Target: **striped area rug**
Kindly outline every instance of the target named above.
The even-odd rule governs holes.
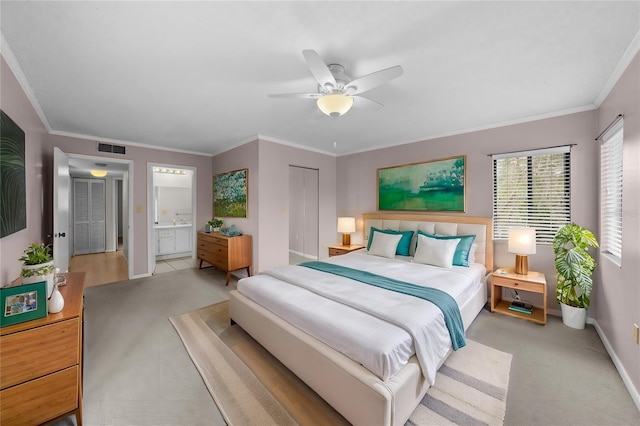
[[[287,404],[294,406],[304,405],[305,399],[316,398],[326,405],[314,392],[311,396],[289,391],[285,398],[274,398],[268,388],[232,350],[217,336],[227,334],[234,326],[228,326],[227,301],[170,319],[227,423],[232,425],[339,424],[345,422],[336,420],[337,413],[328,406],[325,413],[316,410],[311,421],[293,417],[287,411]],[[458,425],[502,425],[505,416],[507,392],[512,355],[467,339],[467,346],[451,355],[437,373],[435,386],[431,387],[408,421],[405,426]],[[287,369],[287,377],[280,377],[279,382],[300,381]],[[268,368],[278,361],[269,360],[270,354],[265,353],[262,368]],[[242,339],[242,334],[238,334],[232,340]],[[273,376],[274,371],[264,377]]]
[[[467,346],[461,350],[454,352],[437,372],[435,385],[431,387],[408,421],[406,425],[502,425],[504,420],[512,355],[467,339]]]

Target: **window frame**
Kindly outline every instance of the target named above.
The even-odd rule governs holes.
[[[607,130],[597,139],[601,142],[600,149],[600,191],[599,195],[600,247],[600,253],[619,267],[622,265],[623,222],[622,218],[623,208],[623,159],[624,137],[624,120],[621,116],[620,119],[611,124]],[[610,211],[611,206],[615,206],[614,216],[605,216],[606,211]]]
[[[556,147],[491,155],[492,159],[493,189],[492,208],[493,216],[494,240],[507,240],[509,229],[521,227],[532,227],[536,228],[537,245],[551,245],[556,232],[564,225],[571,223],[571,164],[570,145]],[[511,158],[516,158],[522,162],[526,161],[527,167],[526,175],[527,183],[526,188],[519,195],[526,203],[527,208],[516,213],[515,220],[510,212],[509,219],[503,210],[510,208],[500,199],[502,191],[517,193],[518,183],[512,186],[504,185],[501,189],[499,178],[499,162]],[[540,204],[539,199],[536,203],[536,197],[540,197],[541,190],[536,190],[536,180],[541,178],[557,185],[554,193],[557,197],[556,201],[562,204],[559,214],[540,216],[544,210],[545,204]],[[550,175],[540,177],[540,170],[536,169],[534,157],[545,156],[550,154],[560,154],[563,168],[562,178],[554,180]]]

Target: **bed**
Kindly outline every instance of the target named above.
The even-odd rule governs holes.
[[[394,322],[396,313],[402,317],[404,309],[389,310],[392,317],[366,319],[373,322],[359,327],[359,317],[368,315],[350,304],[377,297],[374,293],[390,292],[363,284],[348,278],[301,266],[287,266],[239,281],[238,288],[230,293],[230,314],[232,321],[238,324],[348,420],[355,425],[401,425],[405,423],[432,383],[437,369],[451,352],[451,339],[443,339],[439,326],[422,327],[419,323],[405,329]],[[408,256],[397,255],[384,260],[370,254],[364,250],[328,259],[326,263],[340,267],[371,269],[381,275],[387,275],[385,263],[396,270],[390,274],[395,277],[399,269],[403,269],[402,281],[422,280],[422,266],[436,287],[446,288],[449,280],[469,281],[471,287],[461,287],[451,295],[459,307],[461,321],[465,331],[487,301],[486,275],[493,268],[492,219],[479,217],[373,213],[363,215],[363,235],[365,244],[369,243],[371,229],[376,229],[377,242],[381,230],[413,231]],[[469,267],[441,268],[418,264],[414,260],[418,231],[431,235],[455,237],[473,235],[475,248]],[[417,304],[419,317],[433,317],[440,321],[443,314],[433,315],[420,307],[431,302],[393,293],[388,303]],[[325,301],[324,287],[335,287],[340,294]],[[373,341],[380,342],[380,349],[374,345],[355,351],[357,340],[361,344]],[[426,345],[414,333],[428,334],[433,340]],[[384,338],[369,338],[381,332]],[[393,345],[387,344],[387,337],[393,341]],[[292,286],[289,281],[301,281]]]

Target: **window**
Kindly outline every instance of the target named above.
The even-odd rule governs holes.
[[[601,252],[612,256],[616,264],[621,264],[622,246],[622,189],[623,167],[623,119],[619,119],[609,130],[604,133],[601,139],[601,169],[600,214],[600,234]]]
[[[532,227],[536,229],[536,239],[538,244],[550,244],[558,229],[571,222],[570,195],[570,146],[493,155],[493,179],[494,183],[493,200],[493,212],[494,240],[508,239],[509,228]]]

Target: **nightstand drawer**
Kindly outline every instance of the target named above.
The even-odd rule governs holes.
[[[497,286],[505,287],[523,290],[533,292],[539,293],[543,291],[543,285],[541,284],[528,282],[510,278],[502,277],[498,277],[494,275],[492,279],[493,279],[493,284]]]
[[[333,248],[329,248],[329,256],[337,256],[342,255],[348,252],[349,251],[347,251],[340,249]]]

